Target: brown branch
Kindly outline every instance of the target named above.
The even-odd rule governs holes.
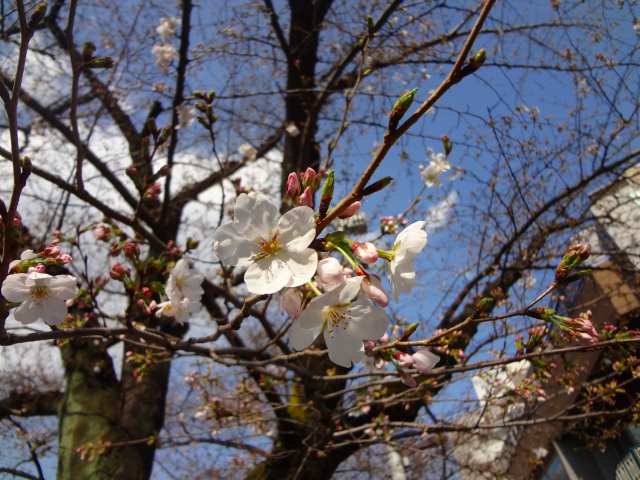
[[[330,210],[325,218],[317,222],[317,232],[319,233],[336,218],[352,203],[362,198],[362,192],[390,149],[402,135],[408,131],[449,89],[460,81],[462,77],[462,67],[481,28],[496,0],[486,0],[478,18],[458,55],[456,62],[445,79],[427,99],[418,108],[410,117],[395,130],[386,134],[383,143],[376,152],[372,160],[356,183],[351,192],[341,199],[335,207]]]

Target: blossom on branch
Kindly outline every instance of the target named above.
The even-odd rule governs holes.
[[[280,217],[278,209],[265,195],[255,193],[241,194],[236,201],[233,222],[222,225],[214,234],[213,247],[216,255],[224,264],[248,268],[243,277],[249,291],[256,294],[274,294],[285,287],[298,287],[310,281],[316,271],[318,260],[317,252],[309,247],[316,235],[314,213],[311,208],[304,206],[293,208]]]
[[[176,264],[168,278],[165,290],[168,300],[159,304],[156,313],[157,316],[165,316],[175,318],[177,322],[184,323],[190,314],[195,313],[201,308],[201,298],[203,294],[202,282],[204,278],[200,273],[195,270],[190,268],[188,262],[181,258]]]
[[[64,322],[67,312],[66,301],[74,297],[77,291],[76,278],[70,275],[59,275],[55,276],[35,271],[28,273],[20,273],[8,275],[2,285],[1,290],[2,294],[7,301],[16,303],[21,302],[20,306],[15,309],[14,316],[17,321],[23,324],[30,324],[40,319],[50,325],[56,325]]]
[[[415,285],[416,281],[416,277],[414,261],[416,256],[424,249],[427,243],[427,235],[424,229],[425,221],[418,221],[411,224],[399,233],[393,245],[390,264],[390,281],[395,300],[398,301],[400,293],[407,293],[411,291]]]
[[[383,310],[373,305],[370,300],[363,295],[359,295],[362,280],[359,276],[348,279],[339,286],[311,301],[289,332],[293,347],[298,350],[308,347],[322,331],[328,349],[330,360],[339,365],[349,368],[353,362],[360,361],[364,356],[363,341],[377,339],[384,334],[389,324],[388,318]]]
[[[436,153],[429,149],[430,161],[429,166],[420,165],[419,167],[421,175],[427,187],[441,186],[440,175],[451,169],[451,165],[447,159],[447,156],[443,153]]]

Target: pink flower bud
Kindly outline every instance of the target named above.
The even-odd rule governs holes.
[[[13,226],[17,229],[23,228],[22,227],[22,221],[21,216],[17,213],[16,213],[13,219]]]
[[[298,201],[299,205],[304,206],[309,206],[307,207],[313,208],[313,194],[310,187],[306,187],[302,194],[298,197]]]
[[[45,256],[50,257],[56,257],[61,253],[59,247],[54,245],[50,245],[45,248],[43,252]]]
[[[158,197],[160,195],[161,191],[161,185],[158,183],[154,183],[147,188],[144,194],[144,198],[147,199],[154,199]]]
[[[440,358],[439,356],[433,353],[427,348],[421,348],[416,351],[412,356],[413,360],[413,366],[421,373],[425,374],[431,371],[435,365],[439,362]]]
[[[97,224],[92,230],[94,235],[97,240],[109,240],[109,239],[111,235],[111,229],[108,225],[104,224]]]
[[[414,364],[414,360],[412,356],[408,354],[401,352],[395,352],[393,356],[396,360],[399,366],[403,368],[411,368]]]
[[[66,264],[71,263],[72,259],[72,256],[68,254],[62,254],[59,256],[59,260],[64,264]]]
[[[111,278],[115,280],[121,280],[127,275],[131,272],[128,266],[120,264],[121,263],[117,263],[112,266],[110,273]]]
[[[302,312],[302,294],[297,289],[291,288],[287,288],[281,296],[280,303],[282,309],[289,317],[293,319],[297,319]]]
[[[35,266],[29,268],[29,272],[31,272],[46,273],[46,269],[45,265],[40,263]]]
[[[316,171],[312,168],[308,167],[305,171],[302,177],[302,184],[304,187],[308,187],[312,185],[317,175]]]
[[[354,242],[351,247],[356,256],[364,263],[369,264],[375,263],[378,259],[378,254],[377,249],[373,243],[369,242],[360,243],[358,242]]]
[[[141,290],[142,295],[147,298],[149,298],[149,299],[153,297],[153,292],[150,288],[145,286]]]
[[[286,184],[286,195],[293,198],[300,195],[301,189],[299,180],[297,175],[295,172],[291,172],[288,176]]]
[[[389,342],[389,336],[386,332],[378,341],[379,343],[384,344],[388,342]]]
[[[359,211],[361,207],[361,203],[360,201],[356,201],[352,203],[345,209],[342,212],[339,216],[339,218],[344,219],[351,217]]]
[[[379,277],[370,273],[368,276],[365,276],[361,284],[361,289],[367,296],[370,299],[377,305],[383,308],[385,308],[388,304],[389,299],[387,294],[382,287]]]
[[[320,286],[326,291],[331,290],[344,282],[345,278],[345,270],[337,259],[333,257],[329,257],[319,260],[316,274]]]
[[[132,259],[137,257],[138,256],[140,252],[138,244],[135,242],[130,241],[126,241],[123,247],[124,255],[128,258]]]

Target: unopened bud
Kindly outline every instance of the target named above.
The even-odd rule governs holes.
[[[197,249],[199,245],[199,241],[189,237],[186,241],[186,246],[187,250],[192,250]]]
[[[86,66],[91,69],[108,69],[113,68],[114,64],[113,58],[108,56],[103,56],[101,57],[97,57],[93,59],[86,63]]]
[[[557,282],[560,282],[566,279],[573,271],[577,267],[591,255],[591,250],[589,245],[585,243],[581,243],[570,246],[566,251],[557,268],[555,276]]]
[[[393,178],[389,176],[381,179],[366,187],[362,191],[362,197],[367,196],[382,190],[388,186],[393,182]]]
[[[442,136],[442,142],[444,153],[448,156],[451,152],[453,148],[453,144],[452,143],[447,135],[443,135],[445,136]]]
[[[317,175],[316,171],[312,168],[308,167],[305,171],[302,176],[302,186],[305,187],[309,187],[313,186],[313,184]]]
[[[377,262],[378,258],[378,251],[376,247],[373,243],[369,242],[360,243],[358,242],[354,242],[351,247],[354,253],[359,260],[366,264],[373,264]]]
[[[95,43],[91,42],[85,42],[83,48],[82,53],[82,57],[85,62],[89,62],[93,57],[95,53],[96,49]]]
[[[333,197],[335,177],[334,171],[330,170],[327,175],[325,182],[322,189],[320,204],[319,209],[319,218],[321,219],[325,217],[330,205],[331,201]]]
[[[298,201],[299,205],[304,206],[309,206],[307,207],[313,208],[313,194],[310,187],[306,187],[302,194],[298,197]]]
[[[38,4],[34,9],[31,17],[28,24],[29,29],[33,30],[38,26],[44,17],[46,13],[47,7],[47,1]]]
[[[290,172],[287,178],[286,187],[286,195],[292,198],[294,198],[300,194],[301,190],[300,181],[299,183],[298,175],[294,172]]]
[[[391,132],[395,131],[397,127],[399,122],[402,117],[410,107],[413,102],[416,93],[418,89],[414,88],[402,94],[396,101],[393,106],[389,116],[388,130]]]

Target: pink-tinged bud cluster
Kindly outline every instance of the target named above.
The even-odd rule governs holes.
[[[40,263],[34,266],[30,267],[29,268],[28,270],[29,272],[46,273],[46,267],[44,264]]]
[[[167,242],[167,254],[170,256],[175,257],[179,257],[183,254],[181,250],[176,244],[173,240],[171,240]]]
[[[376,247],[373,243],[369,242],[360,243],[358,242],[353,242],[351,246],[352,250],[355,254],[357,258],[361,261],[366,264],[373,264],[377,262],[378,258],[378,252]]]
[[[572,335],[582,341],[593,344],[593,343],[597,343],[601,340],[599,332],[595,328],[591,320],[591,312],[588,311],[575,318],[566,319],[566,325],[571,329]]]
[[[16,213],[13,218],[13,226],[17,229],[21,229],[22,227],[22,220],[20,214]]]
[[[303,206],[314,207],[314,193],[319,188],[321,177],[313,168],[308,167],[305,172],[301,173],[292,172],[288,175],[285,187],[285,195],[291,203],[297,206]]]
[[[360,201],[356,201],[352,203],[349,206],[343,210],[339,216],[339,218],[344,219],[350,218],[351,217],[360,211],[362,204]]]
[[[115,263],[112,267],[110,271],[110,277],[115,280],[121,280],[130,274],[130,268],[127,266],[119,263]]]
[[[151,185],[145,190],[144,197],[146,199],[157,199],[159,196],[161,192],[161,186],[160,184],[156,182]]]
[[[122,248],[123,251],[125,256],[130,259],[134,259],[138,257],[140,252],[140,249],[137,242],[127,240],[124,244]]]

